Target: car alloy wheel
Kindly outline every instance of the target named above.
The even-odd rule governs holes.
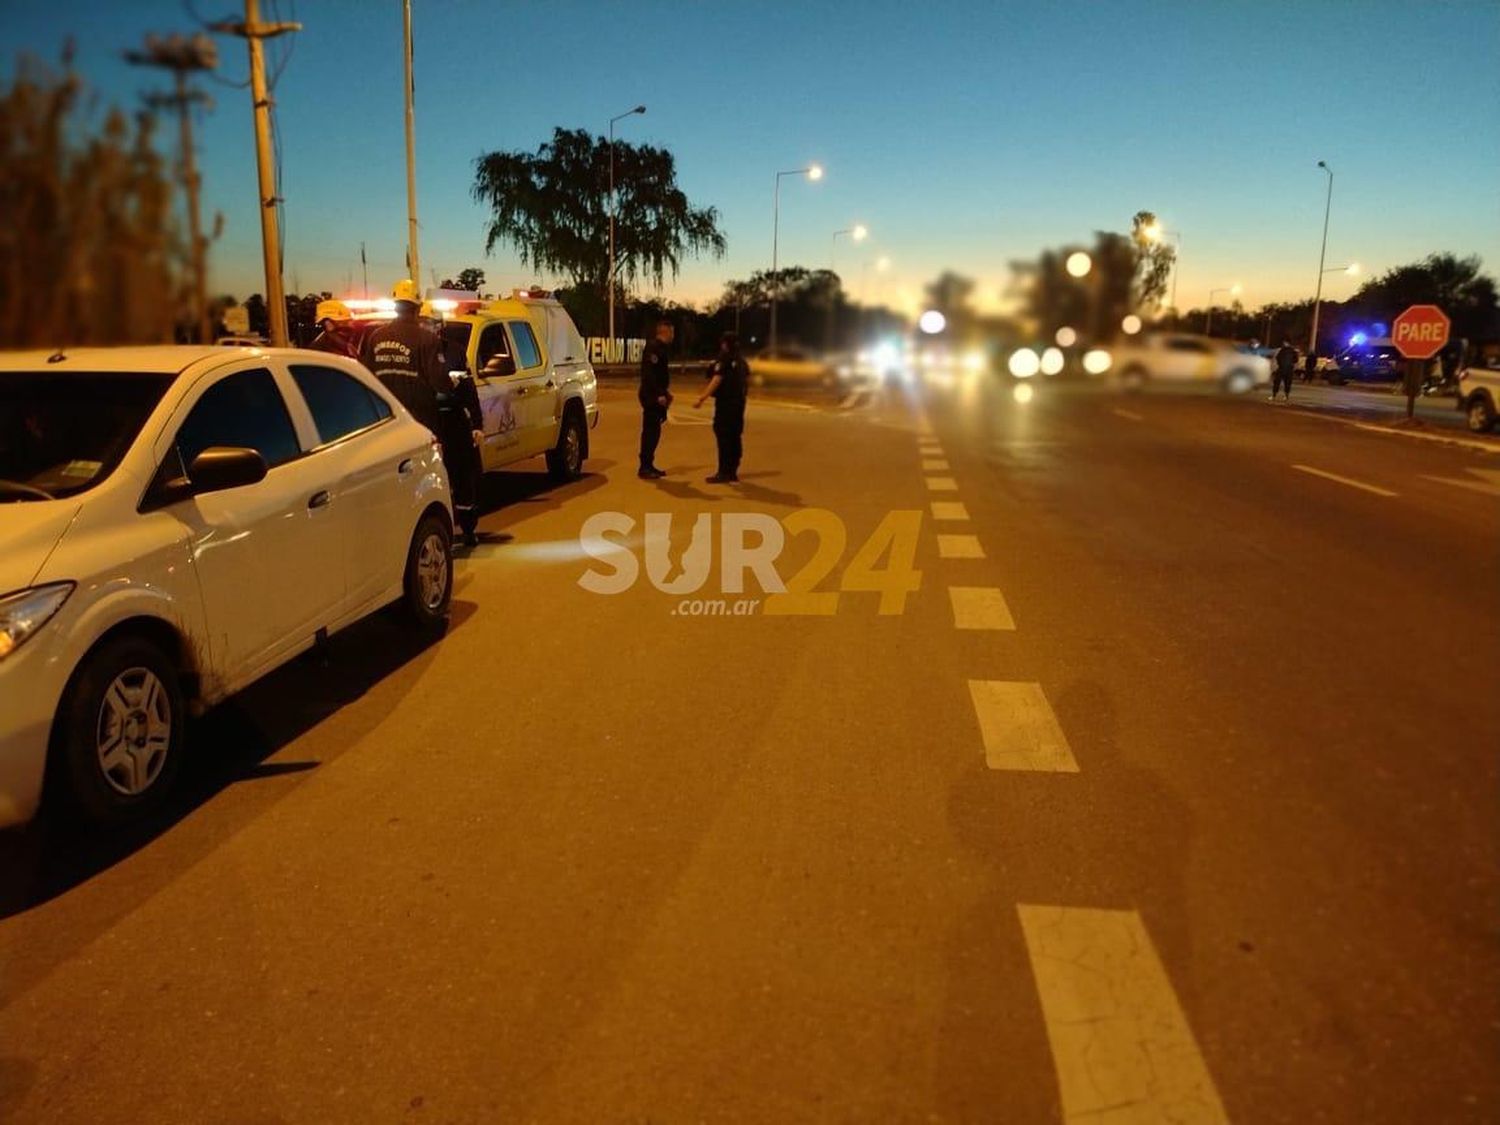
[[[1488,431],[1493,423],[1493,415],[1485,399],[1480,395],[1476,395],[1469,403],[1467,413],[1468,426],[1471,431],[1480,433]]]
[[[447,546],[441,534],[436,530],[431,530],[423,539],[418,550],[416,562],[416,573],[418,593],[424,608],[429,612],[436,613],[442,605],[447,592],[448,572]]]
[[[581,473],[582,465],[582,441],[577,424],[573,423],[566,426],[563,436],[563,459],[565,468],[569,476],[576,476]]]
[[[102,697],[96,727],[96,751],[102,776],[114,791],[128,797],[136,797],[147,791],[156,781],[167,760],[172,742],[173,717],[171,695],[155,673],[144,667],[130,667],[117,674]]]

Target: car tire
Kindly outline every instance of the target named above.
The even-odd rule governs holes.
[[[400,603],[401,615],[408,625],[421,630],[437,632],[445,628],[453,589],[452,532],[446,520],[435,513],[428,513],[418,524],[410,543],[405,567],[402,598]]]
[[[1224,385],[1227,392],[1238,395],[1250,392],[1255,387],[1255,381],[1253,373],[1245,369],[1235,369],[1226,376]]]
[[[582,419],[576,409],[570,409],[564,412],[557,445],[546,453],[546,464],[553,479],[562,482],[577,480],[582,476],[585,457],[586,436]]]
[[[1144,386],[1147,380],[1147,374],[1144,368],[1137,365],[1128,367],[1121,372],[1120,381],[1123,388],[1128,391],[1140,391]]]
[[[1493,428],[1496,417],[1493,405],[1483,392],[1471,395],[1466,406],[1466,417],[1469,430],[1476,433],[1487,433]]]
[[[179,674],[174,661],[156,644],[144,637],[125,635],[106,641],[87,654],[74,674],[57,713],[49,762],[52,780],[62,788],[61,796],[89,823],[110,827],[147,814],[164,800],[179,769],[183,752],[186,712]]]

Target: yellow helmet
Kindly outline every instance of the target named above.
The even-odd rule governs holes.
[[[392,292],[392,298],[397,301],[402,301],[420,305],[420,295],[417,284],[414,280],[408,278],[398,281],[394,286]]]
[[[319,301],[316,308],[315,323],[320,324],[327,319],[342,321],[352,319],[352,312],[343,301],[335,299]]]

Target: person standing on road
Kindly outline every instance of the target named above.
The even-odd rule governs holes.
[[[670,390],[669,349],[674,337],[674,327],[670,321],[662,319],[656,325],[653,339],[646,344],[642,354],[638,395],[642,411],[642,425],[638,476],[643,479],[658,479],[667,475],[656,466],[654,460],[672,397]]]
[[[476,526],[478,514],[472,465],[476,449],[483,439],[477,392],[473,393],[472,411],[467,400],[455,403],[455,387],[448,374],[439,336],[418,320],[419,298],[416,282],[406,278],[395,285],[392,294],[396,308],[394,320],[369,332],[360,354],[361,361],[419,422],[426,426],[441,443],[456,512],[467,545],[477,544]],[[444,418],[444,408],[458,407],[452,420]],[[466,417],[468,428],[453,424]]]
[[[713,426],[718,448],[718,471],[707,479],[707,483],[736,483],[743,450],[743,434],[750,370],[740,351],[738,337],[734,332],[726,332],[721,339],[718,357],[710,368],[708,383],[695,404],[695,409],[700,408],[709,396],[716,399]]]
[[[316,320],[321,333],[308,345],[310,349],[351,358],[358,358],[353,341],[341,328],[339,322],[350,319],[349,308],[340,300],[326,300],[319,303],[316,310]]]
[[[1292,383],[1298,358],[1296,349],[1291,345],[1289,340],[1285,339],[1275,354],[1272,387],[1270,401],[1275,402],[1278,388],[1282,389],[1285,401],[1289,402]]]

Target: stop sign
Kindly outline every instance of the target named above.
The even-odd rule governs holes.
[[[1392,343],[1405,358],[1419,360],[1430,359],[1449,341],[1450,319],[1437,306],[1429,304],[1418,304],[1409,307],[1396,318],[1392,326]]]

